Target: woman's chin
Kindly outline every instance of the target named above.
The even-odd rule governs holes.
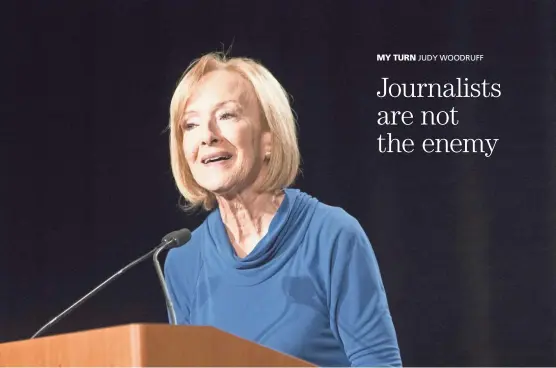
[[[200,184],[203,188],[212,193],[218,195],[223,195],[232,192],[236,186],[232,181],[228,180],[220,180],[213,178],[212,180],[208,180]]]

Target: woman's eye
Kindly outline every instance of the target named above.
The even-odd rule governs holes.
[[[192,129],[197,125],[193,123],[184,123],[183,126],[182,125],[184,131],[188,131]]]
[[[220,114],[220,119],[226,120],[229,119],[235,118],[236,115],[232,113],[228,112],[227,112]]]

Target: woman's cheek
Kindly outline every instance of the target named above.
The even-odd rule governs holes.
[[[190,135],[188,137],[187,134],[184,138],[182,148],[185,157],[187,162],[192,163],[194,160],[195,156],[198,149],[194,145],[194,141]]]

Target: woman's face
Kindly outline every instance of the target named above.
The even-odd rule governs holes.
[[[209,191],[219,195],[234,194],[252,185],[259,175],[263,166],[265,152],[270,149],[270,133],[262,131],[261,113],[257,99],[250,84],[238,74],[230,71],[218,70],[206,74],[202,79],[188,101],[182,123],[183,133],[183,152],[194,179],[199,185]]]

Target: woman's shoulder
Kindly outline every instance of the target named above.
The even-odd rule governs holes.
[[[330,232],[348,234],[356,234],[364,232],[358,219],[341,207],[332,205],[319,201],[317,206],[313,215],[312,223],[321,228],[326,229]]]
[[[342,207],[329,204],[319,200],[312,217],[305,236],[305,250],[309,260],[319,259],[318,265],[324,266],[325,276],[331,272],[327,267],[333,267],[337,270],[352,266],[356,262],[366,262],[366,264],[375,264],[374,250],[367,234],[357,218]]]
[[[201,267],[201,245],[203,241],[202,238],[203,235],[202,228],[205,225],[203,224],[192,231],[190,240],[185,244],[179,247],[174,248],[169,251],[166,257],[165,266],[167,272],[194,272]]]
[[[339,247],[343,248],[346,247],[353,249],[355,247],[372,248],[369,239],[358,219],[342,207],[329,204],[317,198],[317,203],[309,223],[306,239],[309,241],[313,240],[318,244],[321,251],[327,249],[332,252]]]

